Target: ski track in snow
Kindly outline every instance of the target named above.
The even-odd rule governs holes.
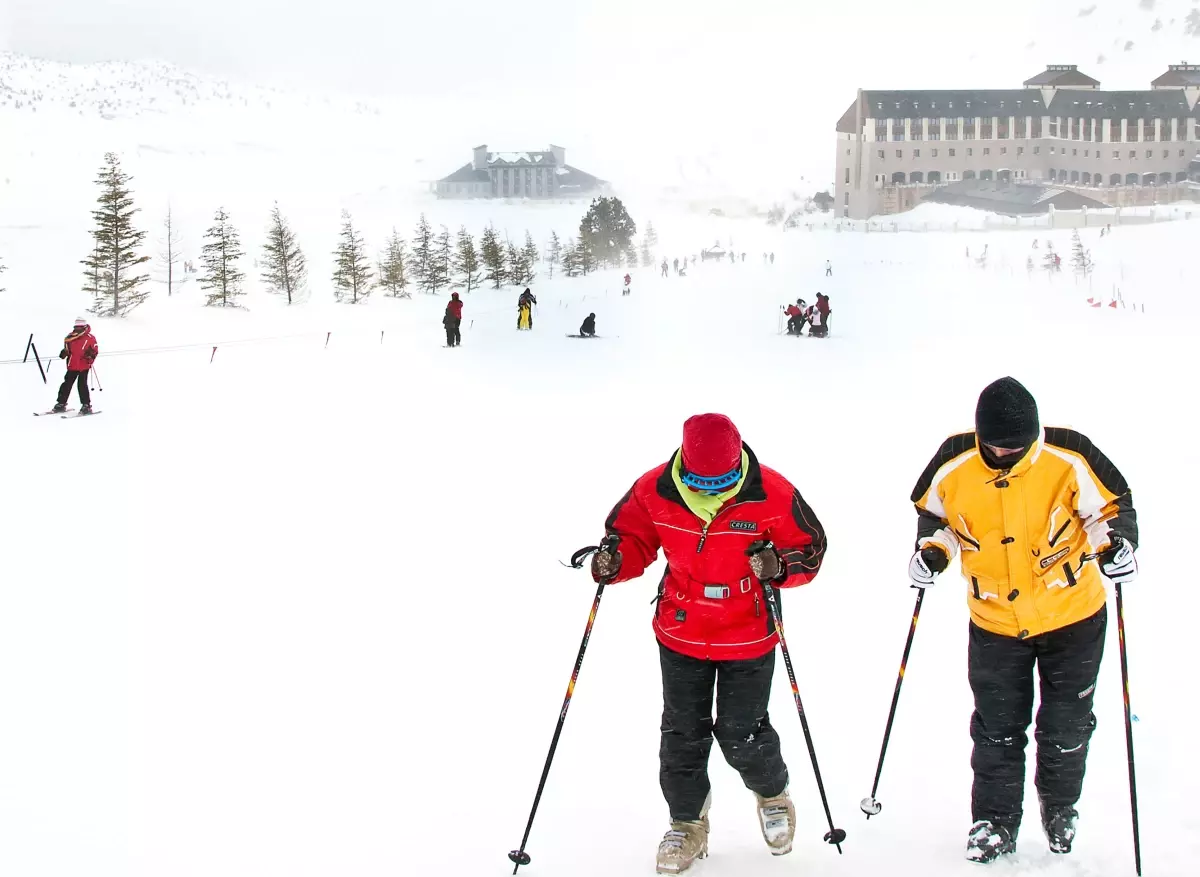
[[[32,364],[0,367],[4,445],[0,619],[0,873],[18,875],[498,875],[512,872],[505,853],[518,845],[594,590],[587,576],[558,563],[600,535],[605,514],[638,475],[670,456],[686,416],[706,409],[729,413],[764,462],[796,482],[830,533],[828,563],[811,587],[785,593],[788,637],[836,825],[848,831],[843,857],[820,841],[827,829],[782,667],[772,701],[800,817],[795,852],[775,860],[762,847],[750,795],[714,749],[711,854],[695,875],[979,875],[961,856],[970,819],[965,587],[950,569],[925,601],[879,792],[884,811],[867,823],[857,804],[869,790],[913,599],[905,574],[914,531],[909,489],[946,434],[970,428],[977,393],[991,379],[1011,372],[1036,394],[1044,420],[1088,433],[1130,479],[1142,524],[1141,578],[1126,599],[1146,875],[1191,875],[1200,852],[1200,817],[1177,802],[1200,778],[1190,739],[1196,716],[1185,675],[1192,653],[1190,492],[1175,446],[1195,425],[1180,379],[1196,373],[1193,222],[1084,232],[1097,264],[1093,295],[1120,288],[1147,312],[1088,308],[1068,265],[1070,232],[1027,232],[896,234],[782,233],[759,223],[677,213],[634,193],[627,200],[637,222],[653,219],[667,260],[732,237],[747,263],[695,266],[684,279],[636,270],[632,296],[620,296],[620,271],[537,281],[534,331],[515,331],[517,289],[475,291],[466,298],[462,350],[442,351],[444,295],[333,305],[324,264],[336,234],[337,204],[350,205],[374,246],[394,224],[405,234],[423,209],[434,225],[572,234],[585,205],[456,204],[398,194],[342,195],[283,192],[312,262],[313,301],[291,309],[258,292],[233,314],[203,309],[194,279],[169,301],[162,291],[125,321],[97,320],[105,417],[77,429],[27,412],[47,409],[63,372],[54,358],[47,387]],[[649,605],[662,561],[639,580],[607,589],[529,846],[527,876],[649,874],[667,816],[657,784],[659,682]],[[76,291],[98,148],[78,148],[65,177],[25,175],[18,198],[0,201],[0,252],[6,263],[0,337],[6,358],[19,355],[31,330],[48,357],[86,300]],[[1133,872],[1115,622],[1097,693],[1097,719],[1074,854],[1047,854],[1030,775],[1017,857],[992,869],[1016,877],[1123,877]],[[153,204],[169,195],[189,222],[187,259],[218,199],[209,158],[127,157],[153,235]],[[776,337],[779,304],[830,293],[833,337],[827,342]],[[227,201],[253,254],[274,196],[267,181],[241,188],[235,178]],[[1064,256],[1063,275],[1025,274],[1027,254],[1040,263],[1047,237]],[[566,338],[594,310],[603,345]],[[143,356],[105,352],[186,344],[201,346]],[[966,259],[987,244],[991,268]],[[49,206],[32,196],[53,177]],[[42,228],[18,226],[45,212]]]

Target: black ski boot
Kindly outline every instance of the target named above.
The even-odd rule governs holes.
[[[65,403],[56,403],[54,407],[51,409],[51,413],[61,413],[65,412],[67,407]]]
[[[79,414],[82,416],[90,415],[94,412],[90,403],[82,405]]]
[[[1041,809],[1042,823],[1052,853],[1066,854],[1071,852],[1073,840],[1075,836],[1075,820],[1078,816],[1078,812],[1071,806],[1051,806],[1043,805]]]
[[[1011,831],[1006,827],[983,819],[973,824],[969,833],[966,856],[968,860],[988,864],[1003,855],[1014,853],[1015,849],[1015,840]]]

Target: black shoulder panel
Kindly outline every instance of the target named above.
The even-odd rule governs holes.
[[[911,496],[911,501],[916,504],[929,489],[939,469],[947,463],[964,453],[976,447],[976,439],[974,431],[951,436],[941,446],[919,478]]]
[[[1071,429],[1048,426],[1045,430],[1045,441],[1049,445],[1078,454],[1083,457],[1089,467],[1107,490],[1119,497],[1129,492],[1129,487],[1124,477],[1110,460],[1085,436]]]

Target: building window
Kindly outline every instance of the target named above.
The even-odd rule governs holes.
[[[1182,149],[1180,150],[1179,151],[1179,156],[1180,158],[1184,158],[1186,154],[1186,150]]]
[[[983,150],[983,155],[988,156],[986,155],[990,155],[990,148],[988,147],[984,147]]]
[[[1153,157],[1153,150],[1149,149],[1147,150],[1146,151],[1146,158],[1148,159],[1152,159]]]
[[[926,120],[928,127],[928,134],[927,139],[932,140],[941,140],[941,122],[940,118],[931,118]]]
[[[913,152],[913,158],[919,158],[920,156],[920,150],[918,149],[914,149]]]
[[[1157,134],[1155,120],[1145,120],[1144,125],[1144,140],[1147,142],[1153,142],[1157,140]]]
[[[1084,157],[1090,157],[1090,150],[1086,150],[1086,148],[1084,152]]]
[[[1130,150],[1129,153],[1129,158],[1132,159],[1136,159],[1137,155],[1136,150]]]
[[[903,120],[893,120],[892,135],[892,141],[903,141],[905,137]]]
[[[1032,118],[1030,134],[1031,138],[1036,139],[1042,137],[1042,117],[1036,116]]]
[[[1040,153],[1040,146],[1034,146],[1033,149],[1033,154],[1035,155],[1039,155]]]
[[[902,150],[898,149],[896,151],[896,157],[898,158],[902,158],[903,154]]]
[[[1163,158],[1168,160],[1169,156],[1169,150],[1165,149],[1163,151]]]
[[[939,154],[939,150],[937,149],[931,149],[931,154],[933,158],[937,158]]]
[[[1050,152],[1051,156],[1056,154],[1056,147],[1052,146],[1049,147]]]
[[[875,140],[878,142],[883,142],[887,140],[887,119],[875,119]]]
[[[966,118],[964,122],[962,140],[972,140],[976,139],[976,118]]]
[[[849,204],[849,194],[848,192],[844,194],[844,205],[848,206]]]
[[[947,140],[959,140],[959,135],[958,122],[955,118],[954,120],[947,120],[945,133]]]
[[[1002,155],[1006,155],[1007,153],[1007,147],[1000,147],[1000,154]]]
[[[1123,142],[1122,123],[1120,119],[1112,119],[1110,122],[1110,142]]]
[[[966,153],[967,151],[967,156],[970,157],[973,155],[973,148],[967,148]]]
[[[1020,156],[1024,154],[1024,147],[1017,147],[1017,155]]]
[[[885,159],[885,150],[880,149],[882,150],[878,150],[878,158],[881,160]]]
[[[955,157],[956,153],[956,149],[954,148],[949,148],[948,151],[949,157]]]
[[[1048,136],[1056,139],[1059,135],[1059,121],[1057,117],[1051,117],[1049,124]]]
[[[1121,154],[1119,150],[1113,150],[1112,156],[1113,158],[1118,160],[1121,158]]]
[[[844,181],[847,186],[850,182],[850,168],[847,167],[845,170],[845,177]]]
[[[1188,118],[1178,118],[1176,121],[1176,140],[1183,141],[1187,140]]]
[[[1028,133],[1027,130],[1027,119],[1023,116],[1018,116],[1015,121],[1015,126],[1014,135],[1015,139],[1026,139]]]

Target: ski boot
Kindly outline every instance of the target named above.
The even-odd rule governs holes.
[[[60,414],[65,412],[67,407],[65,403],[56,403],[52,409],[51,408],[51,413],[55,413]]]
[[[971,828],[968,839],[966,859],[981,863],[989,863],[1004,855],[1014,853],[1016,846],[1012,832],[1007,827],[985,820],[974,822]]]
[[[780,856],[789,853],[792,849],[796,823],[795,807],[786,789],[780,795],[769,798],[765,798],[756,794],[759,821],[764,839],[773,855]]]
[[[1078,816],[1078,812],[1071,806],[1048,806],[1043,804],[1041,810],[1042,824],[1052,853],[1061,854],[1070,853],[1075,835],[1075,820]]]
[[[79,413],[80,416],[84,416],[93,414],[93,410],[90,403],[81,406]]]
[[[702,809],[700,819],[695,821],[672,821],[670,829],[666,832],[658,848],[656,862],[656,872],[660,874],[680,874],[686,872],[699,859],[705,858],[708,853],[708,838],[710,825],[707,813],[711,800],[711,793],[706,800]]]

